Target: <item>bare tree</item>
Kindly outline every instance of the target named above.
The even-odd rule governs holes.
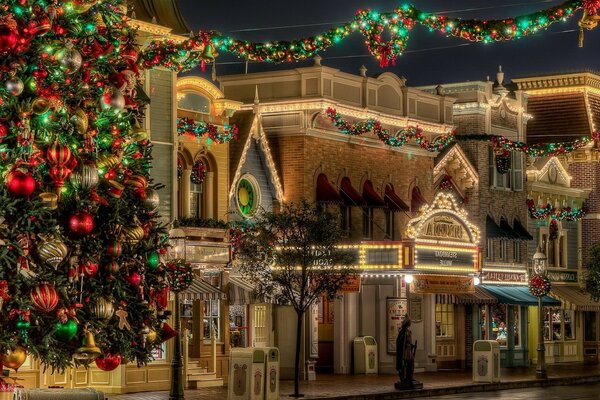
[[[304,201],[296,205],[287,205],[279,212],[261,212],[251,221],[233,230],[233,243],[235,262],[239,267],[242,274],[254,282],[260,295],[267,295],[276,298],[278,303],[291,305],[295,310],[297,318],[294,382],[294,396],[299,397],[300,358],[302,325],[306,311],[323,296],[333,297],[354,271],[349,267],[356,263],[356,255],[339,247],[343,237],[337,216]]]

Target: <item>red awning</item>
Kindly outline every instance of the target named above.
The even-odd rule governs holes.
[[[345,204],[351,206],[357,206],[361,207],[366,205],[365,201],[357,191],[353,188],[350,180],[348,177],[344,177],[341,182],[340,189],[340,193],[343,199]]]
[[[410,209],[408,206],[395,192],[392,185],[388,184],[385,188],[384,200],[387,204],[390,210],[394,212],[398,212],[409,211]]]
[[[386,203],[384,201],[379,195],[374,188],[372,183],[370,180],[366,180],[363,185],[363,197],[367,203],[368,207],[386,207]]]
[[[316,194],[316,201],[320,203],[342,203],[344,202],[342,198],[335,188],[331,184],[325,174],[321,173],[317,179]]]
[[[415,186],[412,191],[411,204],[411,211],[414,212],[418,212],[420,208],[424,205],[428,204],[428,203],[422,195],[419,188]]]

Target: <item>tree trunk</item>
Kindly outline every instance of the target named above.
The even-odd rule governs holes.
[[[297,322],[296,345],[295,351],[294,382],[294,392],[293,397],[301,397],[301,394],[299,392],[300,370],[300,359],[302,332],[303,318],[304,312],[297,311]]]

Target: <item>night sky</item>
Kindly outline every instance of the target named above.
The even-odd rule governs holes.
[[[407,78],[410,86],[472,80],[485,80],[488,74],[493,80],[499,64],[503,66],[507,79],[546,73],[577,71],[585,69],[600,71],[600,26],[594,30],[585,32],[585,48],[578,48],[578,30],[577,21],[581,15],[580,10],[570,21],[553,24],[550,28],[535,35],[511,42],[487,44],[468,42],[460,39],[446,37],[436,32],[431,32],[419,25],[412,31],[405,54],[399,58],[396,65],[385,69]],[[332,25],[279,29],[275,30],[269,29],[246,32],[233,32],[234,30],[331,22],[342,22],[351,20],[358,8],[370,8],[383,12],[390,11],[403,2],[376,0],[347,0],[343,1],[309,0],[294,1],[288,0],[244,0],[216,1],[178,0],[182,12],[192,29],[213,29],[241,39],[265,41],[297,38],[316,34],[329,29]],[[477,18],[488,19],[510,17],[543,9],[561,3],[561,1],[516,0],[412,0],[414,5],[426,11],[435,12],[444,12],[452,17]],[[373,75],[384,71],[370,55],[359,32],[348,37],[340,44],[320,53],[323,65],[341,69],[347,72],[358,73],[358,68],[364,64],[368,69],[368,74]],[[218,75],[244,73],[245,62],[230,55],[221,54],[217,62]],[[271,66],[262,64],[249,64],[249,72],[263,71],[272,68],[281,69],[312,65],[312,61]],[[485,10],[465,11],[474,8],[486,8]],[[206,76],[211,77],[208,69]]]

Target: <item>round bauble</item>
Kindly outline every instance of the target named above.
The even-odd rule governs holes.
[[[106,354],[97,358],[95,361],[98,368],[104,371],[113,371],[121,364],[122,358],[120,354],[114,355]]]
[[[78,71],[82,64],[82,57],[80,53],[76,49],[67,47],[61,50],[57,53],[57,58],[60,64],[63,71],[68,74],[72,74]]]
[[[120,256],[122,252],[122,247],[120,243],[116,241],[113,241],[108,244],[106,251],[106,255],[112,258],[116,258]]]
[[[156,330],[152,329],[151,328],[147,334],[146,339],[151,343],[155,342],[157,339],[158,335]]]
[[[23,172],[18,170],[14,170],[9,173],[6,178],[6,185],[8,190],[10,194],[16,197],[29,197],[35,190],[36,183],[34,178],[27,172]]]
[[[99,298],[94,306],[92,310],[96,317],[102,320],[107,320],[111,319],[114,313],[114,307],[113,303],[109,300],[105,298]]]
[[[139,286],[142,281],[142,276],[139,272],[133,271],[128,275],[127,280],[131,285],[136,287]]]
[[[55,331],[54,335],[59,341],[67,342],[73,339],[77,334],[78,328],[78,324],[74,320],[70,319],[65,322],[66,323],[58,322],[54,324]]]
[[[81,188],[85,189],[89,189],[94,187],[98,184],[99,180],[98,170],[95,165],[91,164],[84,164],[72,175],[71,179],[75,184]]]
[[[146,264],[147,268],[151,271],[153,271],[157,269],[159,264],[159,256],[158,252],[154,251],[150,251],[152,252],[147,253],[146,260]]]
[[[111,261],[106,264],[106,268],[107,270],[110,274],[114,274],[118,273],[120,269],[120,265],[115,261]]]
[[[46,283],[42,283],[37,286],[31,290],[30,295],[30,299],[33,305],[39,310],[45,312],[49,312],[55,309],[58,304],[59,298],[58,294],[54,286],[50,284]]]
[[[78,107],[71,118],[71,122],[72,122],[76,130],[80,134],[84,134],[87,132],[89,124],[89,119],[85,111]]]
[[[94,227],[94,218],[92,214],[86,211],[80,211],[75,214],[70,216],[69,221],[69,230],[72,234],[81,236],[88,235],[93,231]]]
[[[85,276],[89,278],[94,277],[97,273],[99,268],[97,263],[93,262],[90,260],[86,260],[79,263],[79,272]]]
[[[17,45],[18,41],[18,34],[17,30],[13,29],[7,24],[0,24],[0,53],[6,53],[14,50]]]
[[[142,227],[140,226],[133,226],[131,227],[127,227],[123,228],[123,232],[125,236],[125,240],[128,244],[133,245],[134,245],[138,244],[141,239],[143,239],[144,235],[144,231]]]
[[[1,144],[3,140],[9,133],[9,128],[5,123],[1,122],[0,123],[0,142]]]
[[[6,81],[5,86],[6,90],[11,94],[14,96],[18,96],[23,92],[24,88],[24,84],[22,80],[18,78],[15,77],[10,79]]]
[[[42,239],[42,241],[38,244],[37,248],[37,252],[40,259],[44,262],[50,265],[56,269],[58,265],[62,262],[68,253],[68,248],[66,244],[59,239],[55,238],[52,238],[47,240]]]
[[[147,188],[146,191],[146,195],[144,200],[143,201],[144,206],[150,211],[153,212],[158,208],[160,204],[160,200],[158,192],[155,189],[151,188]]]
[[[67,166],[72,156],[71,150],[68,146],[61,144],[56,141],[47,149],[46,155],[49,163],[55,166]]]
[[[112,109],[118,111],[123,110],[125,106],[125,99],[123,95],[120,90],[113,86],[108,86],[100,98],[100,105],[103,110],[108,110]]]
[[[40,115],[45,113],[49,110],[50,106],[50,102],[47,98],[40,97],[33,100],[31,106],[32,112],[35,114]]]
[[[21,346],[17,346],[17,348],[13,350],[9,350],[0,357],[0,362],[3,366],[11,369],[18,370],[23,364],[26,360],[27,356],[27,350]]]

